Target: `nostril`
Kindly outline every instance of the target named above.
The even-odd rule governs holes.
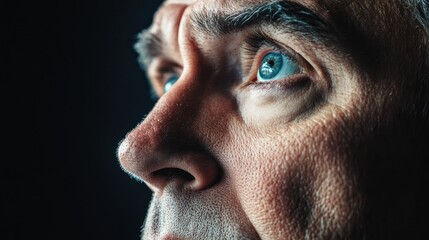
[[[166,181],[177,180],[181,180],[184,182],[189,182],[195,180],[195,177],[191,174],[184,170],[177,168],[163,168],[152,173],[152,176],[153,178],[162,179]]]
[[[145,157],[137,158],[130,154],[122,154],[121,164],[123,164],[124,168],[134,176],[138,177],[145,182],[148,187],[156,194],[162,194],[165,187],[170,186],[175,188],[184,189],[192,191],[200,191],[210,187],[217,182],[220,172],[220,168],[215,159],[210,156],[210,155],[198,152],[192,152],[188,153],[177,153],[164,156],[158,156],[162,154],[146,154],[150,157]],[[130,155],[135,159],[130,159]]]

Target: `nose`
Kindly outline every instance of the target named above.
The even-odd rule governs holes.
[[[210,187],[220,178],[220,167],[216,160],[203,145],[200,134],[209,134],[209,128],[201,128],[201,121],[207,121],[197,116],[203,101],[197,84],[193,84],[191,79],[185,80],[181,78],[169,92],[162,97],[143,122],[130,132],[118,147],[118,157],[123,169],[133,176],[144,181],[155,193],[161,194],[166,186],[171,184],[178,188],[199,191]]]

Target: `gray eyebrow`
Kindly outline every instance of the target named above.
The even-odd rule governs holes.
[[[247,8],[231,14],[227,14],[219,12],[203,11],[191,15],[191,23],[196,30],[210,36],[218,36],[241,31],[246,28],[263,23],[271,25],[278,25],[284,26],[281,31],[298,33],[311,40],[327,44],[334,39],[334,32],[329,24],[324,21],[314,13],[308,9],[298,4],[285,1],[277,1],[265,3]]]
[[[162,39],[161,39],[156,35],[152,33],[147,29],[145,29],[137,36],[138,40],[135,44],[134,47],[135,51],[139,54],[138,60],[143,70],[147,72],[147,69],[150,64],[155,57],[157,57],[162,54]]]

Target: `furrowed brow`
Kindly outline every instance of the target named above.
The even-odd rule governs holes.
[[[138,36],[138,40],[134,46],[134,48],[137,52],[139,55],[138,60],[142,68],[143,68],[146,72],[148,67],[154,58],[162,54],[162,41],[159,37],[152,33],[148,30],[143,30]]]
[[[191,17],[191,24],[199,31],[207,35],[219,37],[219,36],[241,31],[246,28],[253,26],[263,24],[286,26],[281,29],[286,32],[296,32],[318,42],[327,43],[334,39],[332,30],[329,24],[324,21],[314,13],[308,9],[298,4],[284,1],[275,1],[259,5],[253,6],[231,14],[207,11],[195,13]]]

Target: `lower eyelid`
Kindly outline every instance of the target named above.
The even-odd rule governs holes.
[[[236,91],[241,91],[245,89],[262,90],[271,90],[276,89],[285,92],[298,89],[301,89],[308,85],[312,84],[312,79],[308,75],[304,73],[299,73],[290,77],[278,80],[272,81],[244,81],[241,85],[237,87]]]
[[[282,79],[271,81],[258,81],[251,83],[252,87],[259,89],[274,89],[272,88],[280,89],[286,91],[304,87],[311,83],[311,78],[307,76],[308,75],[302,73],[298,73],[290,77]]]

